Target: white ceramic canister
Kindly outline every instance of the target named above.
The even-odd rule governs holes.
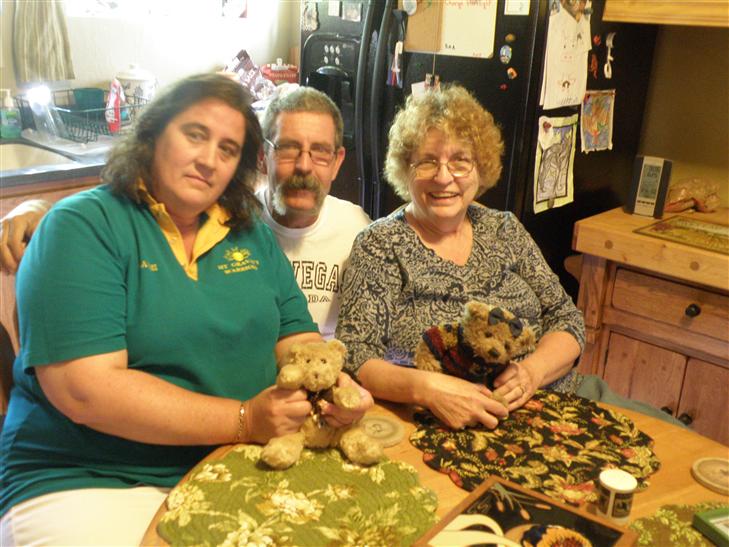
[[[125,95],[128,97],[134,96],[148,100],[152,99],[155,93],[157,86],[157,81],[154,75],[149,71],[142,69],[136,64],[131,64],[127,69],[117,74],[116,77],[122,85]]]

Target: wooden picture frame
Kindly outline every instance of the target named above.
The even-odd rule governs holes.
[[[550,498],[542,494],[498,477],[491,476],[417,541],[414,546],[445,545],[450,546],[484,544],[522,545],[521,540],[533,527],[543,525],[557,525],[588,540],[593,545],[622,547],[635,545],[638,535],[633,531],[619,526],[607,519]],[[555,528],[555,534],[564,532]],[[494,530],[493,523],[498,529]]]
[[[672,164],[671,160],[657,157],[640,155],[635,158],[629,197],[625,208],[628,213],[658,218],[662,217],[669,184]]]

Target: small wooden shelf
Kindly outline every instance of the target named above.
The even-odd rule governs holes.
[[[725,0],[606,0],[603,20],[627,23],[640,23],[693,26],[708,26],[729,28],[729,2]]]

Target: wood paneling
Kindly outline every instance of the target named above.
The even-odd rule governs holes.
[[[729,369],[696,359],[689,358],[677,417],[685,413],[693,418],[692,427],[706,435],[729,446]]]
[[[668,407],[675,413],[679,405],[686,364],[686,356],[615,333],[610,334],[608,353],[606,361],[604,378],[615,392],[625,397],[645,402],[657,408]]]

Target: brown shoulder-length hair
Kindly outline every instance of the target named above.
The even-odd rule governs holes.
[[[434,129],[444,132],[449,138],[458,140],[471,146],[479,178],[479,188],[475,198],[480,197],[484,192],[496,184],[502,171],[502,156],[504,152],[504,145],[500,130],[491,114],[464,87],[454,84],[442,84],[440,91],[432,91],[419,96],[409,95],[404,108],[398,112],[389,131],[389,142],[385,162],[384,171],[389,183],[400,197],[406,201],[410,201],[409,183],[412,175],[410,164],[415,153],[419,148],[429,130]]]
[[[238,83],[224,76],[210,73],[187,77],[173,84],[161,92],[140,113],[131,132],[113,148],[101,175],[103,182],[107,183],[115,193],[126,196],[137,204],[141,203],[137,182],[140,178],[149,189],[152,185],[152,167],[156,142],[171,120],[176,116],[198,102],[208,99],[217,99],[243,114],[245,121],[244,145],[236,171],[217,202],[231,214],[227,225],[235,229],[249,227],[261,204],[254,194],[254,186],[257,173],[257,156],[262,143],[262,135],[259,122],[251,107],[251,98],[247,90]]]

